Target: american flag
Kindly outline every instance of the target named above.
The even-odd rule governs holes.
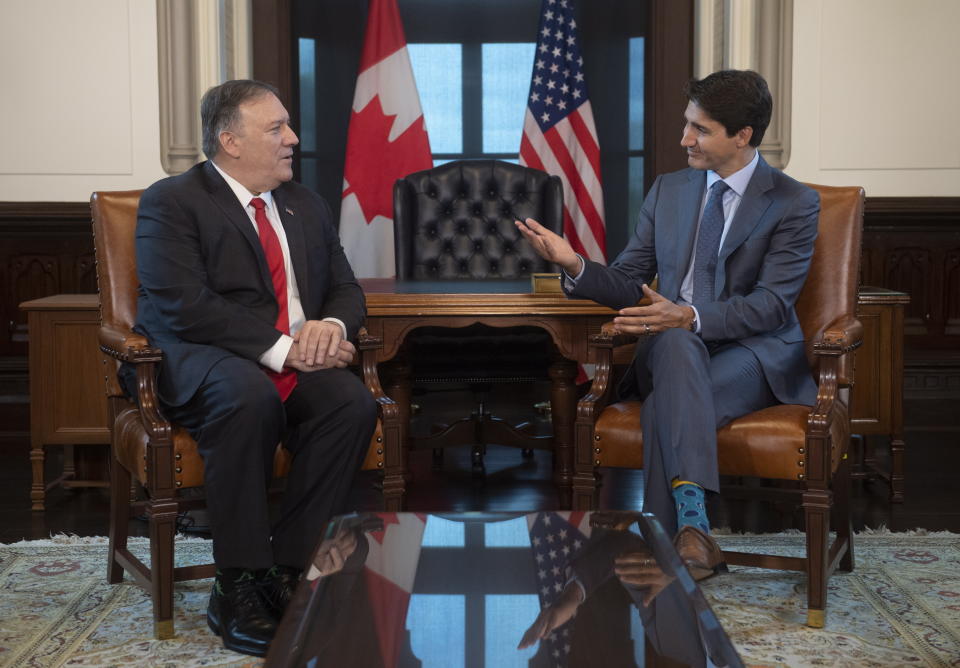
[[[541,607],[545,607],[555,602],[570,579],[569,560],[586,542],[590,533],[588,512],[540,512],[526,515],[538,584],[538,591]],[[541,642],[542,646],[538,654],[548,656],[552,665],[559,667],[566,666],[570,648],[571,625],[569,622],[555,630]]]
[[[598,143],[594,121],[583,72],[583,59],[579,47],[573,0],[543,0],[531,84],[520,149],[520,163],[560,176],[564,187],[564,235],[578,253],[587,258],[602,263],[606,262],[605,227]]]

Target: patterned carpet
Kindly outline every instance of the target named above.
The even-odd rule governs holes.
[[[910,535],[881,532],[856,537],[857,572],[835,576],[830,582],[826,629],[815,630],[805,627],[804,577],[799,574],[741,568],[703,583],[705,592],[748,666],[960,666],[960,534]],[[165,642],[152,640],[150,599],[137,587],[129,584],[112,586],[105,583],[106,546],[102,539],[61,538],[0,546],[0,666],[141,666],[145,667],[258,666],[261,662],[223,650],[218,639],[207,630],[203,614],[209,589],[209,582],[186,583],[176,586],[177,638]],[[781,550],[785,554],[801,554],[803,546],[801,535],[719,536],[722,547],[741,550]],[[193,539],[178,543],[178,563],[187,564],[209,560],[210,542]],[[134,545],[139,553],[147,547],[142,541]]]

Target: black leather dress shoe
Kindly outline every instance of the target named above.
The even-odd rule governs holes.
[[[277,565],[267,570],[262,577],[260,582],[263,594],[269,609],[278,621],[282,618],[283,614],[292,598],[300,578],[301,570],[289,566]]]
[[[235,579],[218,575],[212,590],[207,612],[207,619],[210,629],[221,638],[225,647],[233,651],[255,656],[265,656],[276,631],[277,623],[264,598],[258,581],[251,571],[246,573]]]

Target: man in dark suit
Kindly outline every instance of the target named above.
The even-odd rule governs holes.
[[[658,177],[644,201],[635,232],[622,254],[608,267],[580,258],[566,241],[531,220],[516,223],[536,250],[564,270],[564,290],[571,296],[590,299],[620,310],[614,324],[620,331],[643,336],[619,393],[641,397],[645,468],[644,510],[655,514],[669,532],[676,532],[675,545],[695,578],[703,578],[723,568],[722,555],[710,535],[704,500],[705,491],[718,491],[716,430],[733,419],[777,403],[813,405],[817,393],[804,352],[803,336],[794,307],[808,271],[817,229],[819,202],[817,193],[769,166],[757,152],[772,112],[772,100],[764,78],[752,71],[722,71],[688,83],[683,138],[690,168]],[[648,285],[658,276],[658,292]]]
[[[204,477],[217,573],[208,610],[208,624],[230,650],[265,655],[279,618],[324,523],[343,508],[354,474],[359,468],[375,427],[376,407],[370,393],[347,367],[355,353],[353,340],[365,318],[365,299],[342,250],[327,203],[313,191],[291,181],[293,149],[298,140],[274,88],[256,81],[230,81],[206,91],[201,103],[204,151],[210,159],[181,175],[161,180],[145,191],[140,201],[136,236],[137,268],[140,285],[136,330],[165,352],[158,382],[163,413],[192,432],[204,461]],[[293,457],[278,519],[271,523],[267,493],[276,447],[282,441]],[[132,387],[129,368],[125,370],[126,387]]]

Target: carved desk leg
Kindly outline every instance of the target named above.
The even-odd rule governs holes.
[[[577,372],[577,364],[559,356],[550,366],[549,373],[552,383],[551,391],[552,419],[554,438],[554,452],[555,480],[558,487],[560,509],[570,508],[572,502],[573,440],[577,398],[575,380]]]

